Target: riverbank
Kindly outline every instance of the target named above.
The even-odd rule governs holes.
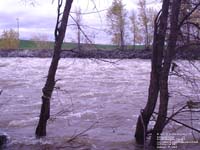
[[[152,50],[150,49],[122,50],[80,50],[74,49],[72,50],[63,50],[61,54],[61,58],[95,58],[114,59],[131,59],[135,58],[146,59],[150,59],[152,55]],[[0,50],[0,57],[32,57],[45,58],[52,57],[53,53],[53,50],[46,50],[48,49],[38,50],[21,49],[19,50]],[[200,50],[198,49],[194,49],[192,50],[178,50],[178,51],[175,58],[178,59],[183,59],[200,60]]]

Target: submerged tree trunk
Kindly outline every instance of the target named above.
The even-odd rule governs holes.
[[[166,51],[164,55],[164,60],[160,78],[159,80],[160,86],[160,102],[158,116],[157,120],[152,133],[150,145],[154,146],[155,148],[157,145],[157,136],[161,134],[164,128],[166,120],[167,114],[169,97],[168,86],[168,80],[169,72],[171,64],[173,57],[175,54],[176,43],[178,35],[178,31],[179,31],[178,27],[179,15],[181,3],[181,0],[174,0],[172,4],[172,14],[173,14],[170,19],[170,33],[168,41],[168,45]]]
[[[57,22],[55,30],[55,37],[54,52],[51,64],[49,70],[46,82],[44,87],[42,91],[43,92],[42,101],[42,105],[41,109],[39,122],[35,133],[37,137],[45,136],[46,134],[46,128],[47,120],[49,119],[50,115],[50,100],[54,89],[55,83],[55,77],[58,65],[59,60],[60,58],[61,48],[65,34],[68,21],[68,19],[71,7],[73,0],[66,0],[66,1],[62,18],[60,26],[58,26],[60,21],[59,18],[61,14],[60,13],[60,8],[62,5],[62,1],[58,0],[58,15]]]
[[[154,37],[153,46],[153,53],[151,63],[151,73],[149,89],[148,96],[148,100],[146,105],[144,109],[141,113],[141,114],[138,118],[136,128],[135,136],[137,143],[142,144],[144,144],[144,139],[145,141],[147,128],[149,121],[154,111],[156,104],[158,96],[159,90],[159,80],[162,64],[163,52],[167,26],[167,22],[169,5],[169,0],[166,0],[163,2],[162,9],[160,16],[158,15],[155,21]],[[143,123],[142,121],[141,119],[143,119]],[[145,128],[142,127],[144,126]]]

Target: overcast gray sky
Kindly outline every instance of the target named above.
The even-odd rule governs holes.
[[[17,31],[17,17],[19,21],[20,39],[29,39],[34,36],[41,35],[45,35],[49,37],[49,41],[54,39],[53,35],[56,20],[57,10],[57,0],[52,4],[52,0],[33,0],[36,2],[34,6],[29,3],[24,3],[25,0],[0,0],[0,34],[4,30],[13,29]],[[83,16],[83,24],[87,26],[92,27],[89,28],[85,27],[86,32],[93,37],[95,43],[110,43],[109,36],[105,32],[101,30],[105,30],[106,26],[105,15],[106,11],[99,14],[91,14]],[[72,13],[76,7],[80,7],[82,10],[82,12],[90,12],[94,11],[94,5],[91,0],[74,0],[72,8]],[[108,8],[112,4],[112,0],[94,0],[98,9],[99,10],[103,10]],[[137,4],[138,0],[123,0],[126,9],[130,11],[133,9],[137,10]],[[70,26],[66,35],[66,41],[70,41],[75,40],[75,35],[74,37],[76,31]],[[160,6],[155,3],[152,4],[155,8]],[[73,24],[73,22],[70,18],[69,24]],[[94,27],[100,30],[95,30],[91,29]]]

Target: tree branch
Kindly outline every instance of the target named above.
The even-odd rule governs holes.
[[[96,122],[95,122],[90,126],[88,128],[77,134],[72,136],[68,141],[67,139],[67,142],[71,142],[75,140],[77,138],[85,133],[94,127],[98,122],[97,120]]]
[[[180,29],[183,24],[191,15],[200,5],[200,1],[197,5],[196,3],[196,6],[186,15],[185,16],[180,22],[178,26],[178,29]]]

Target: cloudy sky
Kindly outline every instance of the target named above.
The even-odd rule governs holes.
[[[0,33],[5,30],[13,29],[17,31],[17,25],[19,22],[20,39],[30,39],[36,36],[45,35],[43,36],[48,37],[48,40],[53,40],[54,38],[53,36],[56,19],[57,7],[56,9],[57,4],[57,0],[52,4],[52,0],[0,0]],[[105,32],[106,26],[105,15],[106,11],[102,11],[101,13],[97,14],[88,14],[83,16],[82,23],[84,27],[85,32],[94,39],[95,43],[110,43],[110,38]],[[74,0],[72,8],[72,13],[78,7],[80,7],[83,13],[91,12],[95,11],[94,6],[91,0]],[[103,10],[108,8],[112,4],[112,0],[94,0],[98,10]],[[68,29],[65,40],[67,41],[71,41],[75,40],[75,31],[76,33],[75,27],[71,24],[74,24],[70,18],[69,23],[71,25]],[[132,9],[137,10],[137,0],[123,0],[125,7],[130,12]],[[29,2],[27,1],[34,1],[34,5]],[[151,3],[155,8],[155,3]]]

